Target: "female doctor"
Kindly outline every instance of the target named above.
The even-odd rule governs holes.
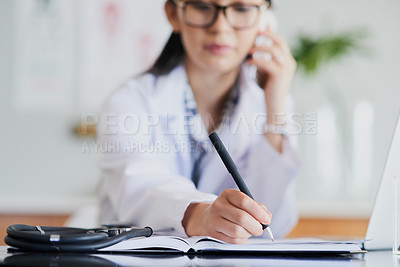
[[[114,92],[105,103],[99,130],[100,142],[113,148],[106,152],[101,159],[102,182],[99,193],[101,206],[100,219],[102,223],[119,222],[151,227],[156,230],[170,228],[174,234],[184,236],[211,236],[230,243],[243,243],[253,235],[258,236],[262,234],[261,223],[270,225],[275,237],[284,237],[297,221],[293,182],[299,163],[290,141],[279,129],[285,123],[285,116],[291,108],[288,95],[296,65],[286,42],[269,28],[261,32],[259,25],[262,15],[271,3],[265,0],[166,0],[165,11],[173,32],[157,61],[149,71],[128,81],[125,86]],[[234,182],[208,140],[208,134],[214,131],[218,133],[225,144],[245,181],[257,202],[237,190]],[[270,44],[254,45],[258,34],[271,40]],[[257,66],[257,79],[252,77],[250,65]],[[270,56],[254,56],[258,53]]]

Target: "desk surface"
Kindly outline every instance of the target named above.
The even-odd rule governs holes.
[[[164,257],[157,255],[150,255],[146,256],[131,254],[48,254],[42,253],[38,254],[30,253],[20,253],[12,254],[7,252],[7,247],[1,245],[0,250],[0,265],[15,266],[115,266],[242,266],[312,266],[365,266],[369,267],[396,266],[400,266],[400,256],[393,255],[391,251],[375,251],[354,257],[294,257],[272,256],[257,258],[253,257],[251,258],[241,257],[229,258],[217,257],[190,258],[186,256],[170,256]]]

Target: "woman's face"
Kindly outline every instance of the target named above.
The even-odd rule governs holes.
[[[183,45],[186,52],[186,63],[194,67],[199,68],[205,71],[224,73],[234,70],[242,63],[254,43],[259,27],[260,12],[256,12],[256,22],[249,27],[242,29],[236,29],[232,27],[225,16],[223,11],[219,11],[218,16],[213,24],[205,28],[198,28],[187,25],[184,19],[184,12],[182,6],[178,5],[176,9],[175,19],[170,20],[175,32],[180,32]],[[214,3],[221,6],[225,6],[233,4],[259,5],[265,2],[263,0],[201,0],[207,3]]]

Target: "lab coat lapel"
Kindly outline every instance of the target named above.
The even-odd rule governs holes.
[[[154,94],[154,106],[152,107],[160,117],[160,124],[162,133],[160,133],[159,140],[165,139],[164,140],[169,143],[171,156],[175,157],[176,163],[175,167],[177,172],[186,177],[190,178],[191,174],[191,166],[189,144],[190,144],[189,139],[184,127],[184,117],[185,113],[184,100],[184,90],[188,85],[185,70],[183,66],[178,66],[168,75],[162,76],[157,79]]]
[[[239,160],[250,146],[251,136],[255,134],[259,134],[259,125],[259,121],[256,121],[258,115],[265,114],[263,92],[249,77],[246,73],[248,70],[244,67],[239,81],[240,95],[239,101],[236,107],[236,109],[229,125],[229,130],[222,131],[220,135],[232,157],[234,161],[239,162]]]

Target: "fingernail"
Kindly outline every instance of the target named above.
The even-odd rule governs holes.
[[[272,60],[272,56],[271,53],[265,52],[256,52],[253,54],[253,58],[256,59],[262,58],[263,59],[266,61],[270,61]]]
[[[265,36],[259,36],[256,38],[255,45],[256,46],[261,46],[272,47],[274,45],[273,41],[269,38]]]
[[[267,212],[269,217],[272,217],[272,215],[267,209],[266,212]]]
[[[280,55],[277,55],[276,57],[276,61],[279,63],[283,63],[284,62],[284,58]]]
[[[271,220],[271,215],[268,211],[268,215],[267,215],[264,220],[264,224],[270,224]]]

